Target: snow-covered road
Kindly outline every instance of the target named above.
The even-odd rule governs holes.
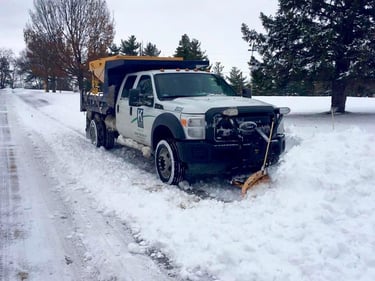
[[[279,165],[271,169],[272,183],[254,188],[242,201],[240,193],[221,178],[206,179],[178,188],[161,184],[155,174],[152,160],[143,158],[138,151],[117,145],[114,150],[95,149],[84,136],[85,115],[79,112],[79,95],[74,93],[46,94],[38,91],[16,90],[0,90],[0,125],[1,209],[0,276],[5,280],[94,280],[209,280],[236,281],[259,280],[375,280],[375,148],[375,98],[349,98],[347,108],[352,113],[333,117],[323,112],[329,108],[329,97],[300,98],[296,97],[261,97],[266,101],[291,107],[293,113],[286,119],[287,150]]]
[[[12,100],[12,96],[0,93],[0,142],[1,148],[0,163],[1,179],[0,198],[1,215],[0,246],[0,280],[150,280],[169,280],[167,272],[162,270],[147,255],[133,255],[127,247],[136,242],[125,224],[117,218],[109,214],[103,214],[82,190],[76,189],[64,190],[65,185],[72,186],[77,182],[67,177],[63,179],[49,175],[49,169],[53,169],[53,157],[57,157],[46,142],[38,133],[25,130],[17,117],[17,107]],[[31,107],[29,118],[34,119],[33,111],[40,105],[42,100],[26,100]],[[43,128],[43,122],[37,123]],[[74,136],[80,137],[79,133]]]

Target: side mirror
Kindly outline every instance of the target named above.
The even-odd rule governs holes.
[[[132,106],[139,106],[140,104],[140,93],[139,89],[130,89],[129,92],[129,105]]]
[[[242,96],[245,97],[251,98],[252,96],[251,88],[243,88],[242,92]]]

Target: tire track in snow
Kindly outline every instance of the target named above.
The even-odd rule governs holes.
[[[6,96],[4,92],[0,92],[0,175],[0,256],[0,280],[12,280],[17,276],[13,276],[13,274],[16,270],[13,263],[14,257],[10,250],[10,246],[14,240],[19,239],[23,231],[22,227],[19,222],[18,213],[19,204],[20,204],[19,186],[16,161],[16,148],[12,141],[9,123],[8,120],[8,112],[6,104]],[[18,272],[18,277],[27,277],[27,273],[23,272]]]
[[[57,123],[65,128],[69,129],[70,130],[79,136],[85,138],[86,140],[86,136],[82,132],[68,126],[63,122],[55,117],[48,114],[38,109],[41,107],[48,105],[48,101],[43,99],[36,99],[26,95],[18,95],[17,97],[21,99],[24,102],[32,107],[36,110],[41,114]]]
[[[8,93],[0,94],[2,109],[11,108],[10,110],[1,110],[0,123],[0,178],[2,183],[0,193],[1,210],[0,215],[1,225],[0,254],[1,258],[0,273],[0,280],[43,280],[59,278],[59,280],[96,280],[85,277],[86,273],[81,274],[82,269],[77,270],[75,265],[67,266],[59,240],[62,236],[56,235],[55,229],[59,227],[59,222],[54,222],[48,217],[50,212],[58,207],[48,189],[49,185],[43,178],[38,161],[38,151],[33,149],[27,140],[27,136],[21,131],[14,117],[14,110],[9,102],[12,98]]]
[[[164,264],[158,263],[157,259],[151,260],[152,256],[147,253],[133,253],[127,248],[130,244],[135,242],[134,237],[124,223],[115,216],[104,214],[100,211],[87,193],[81,188],[76,186],[76,180],[67,173],[65,174],[53,174],[51,180],[56,199],[63,207],[57,209],[53,215],[54,220],[62,220],[64,225],[71,224],[69,228],[65,229],[61,228],[60,232],[63,238],[65,244],[65,248],[72,250],[72,244],[77,248],[81,248],[80,253],[66,256],[67,261],[72,264],[76,263],[82,260],[82,264],[87,267],[91,267],[91,280],[169,280],[170,276],[175,276],[173,272],[173,268],[163,268]],[[45,159],[44,155],[54,155],[48,144],[38,132],[34,131],[28,135],[34,151],[39,159],[42,166],[48,171],[48,167],[53,167],[53,157],[57,157],[56,155]],[[87,139],[82,134],[71,128],[59,120],[39,110],[38,106],[34,106],[32,100],[24,102],[38,112],[32,113],[40,115],[44,118],[48,118],[68,132],[73,132],[81,138]]]

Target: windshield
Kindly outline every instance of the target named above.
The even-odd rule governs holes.
[[[181,73],[175,72],[177,73],[165,73],[155,74],[155,84],[159,100],[167,99],[171,99],[179,97],[191,97],[213,95],[217,94],[222,95],[235,96],[236,94],[232,87],[227,84],[224,79],[216,75],[209,73],[187,73],[185,72]]]

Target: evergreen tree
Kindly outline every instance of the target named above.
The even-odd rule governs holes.
[[[294,90],[311,92],[316,82],[331,85],[332,98],[331,103],[332,110],[339,112],[344,112],[348,85],[357,79],[375,79],[375,46],[374,42],[375,26],[375,4],[374,0],[279,0],[279,8],[275,16],[266,16],[261,13],[261,19],[267,34],[262,34],[249,29],[246,24],[242,24],[243,39],[247,41],[251,46],[255,45],[262,58],[262,62],[256,62],[259,67],[254,70],[252,74],[258,80],[253,80],[260,87],[272,83],[268,90],[275,90],[289,92]],[[253,60],[250,65],[255,65]]]
[[[109,45],[109,55],[113,56],[118,55],[119,55],[121,47],[117,46],[114,42],[110,47]]]
[[[187,34],[183,34],[185,35],[182,35],[180,42],[179,40],[179,45],[177,48],[174,56],[177,57],[183,57],[184,59],[188,59],[190,56],[190,48],[191,42],[190,44],[190,39]]]
[[[190,46],[190,53],[192,58],[190,59],[199,60],[207,60],[207,56],[205,55],[205,51],[202,51],[201,48],[201,43],[196,39],[192,39]]]
[[[231,86],[234,88],[238,95],[242,95],[242,91],[245,87],[246,89],[246,83],[247,85],[246,79],[243,75],[242,71],[236,67],[232,67],[232,68],[229,74],[226,78]]]
[[[196,39],[192,39],[191,41],[189,37],[187,34],[183,34],[179,43],[179,45],[176,49],[176,51],[174,55],[176,57],[182,57],[186,60],[206,60],[208,59],[206,55],[205,56],[205,51],[202,51],[200,45],[202,44]]]
[[[147,43],[146,47],[142,49],[142,56],[159,56],[161,52],[161,51],[157,49],[156,45],[149,42],[150,43]]]
[[[124,54],[125,55],[135,56],[139,55],[139,51],[141,44],[142,43],[139,43],[134,35],[132,35],[126,40],[121,40],[120,53]]]
[[[215,62],[215,63],[212,70],[213,72],[214,73],[220,76],[220,77],[224,77],[223,71],[224,67],[221,63],[222,62]]]
[[[4,49],[0,49],[0,89],[5,88],[5,87],[9,82],[11,78],[11,72],[10,65],[13,55],[12,51],[10,50]]]

